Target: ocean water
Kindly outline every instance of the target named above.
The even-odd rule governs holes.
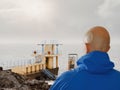
[[[40,51],[41,49],[42,48],[34,44],[1,44],[0,47],[0,67],[1,65],[4,69],[8,69],[11,68],[15,66],[20,66],[30,64],[32,64],[35,60],[33,56],[33,51],[35,50]],[[65,71],[67,70],[68,66],[68,54],[74,53],[78,54],[78,58],[79,58],[83,55],[85,54],[85,48],[84,44],[80,43],[82,44],[64,44],[59,47],[59,52],[61,55],[59,57],[59,65],[60,69],[59,71],[59,75]],[[120,72],[120,47],[119,49],[120,44],[114,44],[110,46],[112,47],[111,48],[109,52],[108,52],[110,56],[112,62],[113,61],[115,64],[115,69],[119,70]]]

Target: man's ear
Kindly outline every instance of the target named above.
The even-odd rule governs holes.
[[[86,43],[85,42],[86,49],[86,53],[89,53],[90,51],[90,44]]]

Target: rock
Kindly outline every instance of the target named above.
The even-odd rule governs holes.
[[[0,67],[0,71],[3,71],[3,69],[4,68]]]
[[[43,81],[32,79],[34,80],[30,80],[26,81],[26,84],[30,86],[32,90],[47,90],[51,87],[48,85],[49,84]]]
[[[2,71],[0,71],[0,90],[49,90],[50,86],[48,85],[49,84],[44,81],[46,80],[41,80],[43,81],[39,80],[33,79],[32,80],[27,78],[27,77],[17,74],[7,70],[6,71],[4,70]]]

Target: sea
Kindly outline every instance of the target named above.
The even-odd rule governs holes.
[[[34,63],[35,61],[35,56],[34,58],[33,53],[36,49],[36,51],[40,51],[41,49],[41,47],[35,44],[0,44],[0,66],[3,67],[4,70],[12,68],[16,66],[21,66]],[[83,43],[79,44],[63,44],[59,46],[59,55],[60,53],[59,60],[59,67],[60,67],[59,71],[59,75],[64,72],[68,70],[68,54],[78,54],[78,59],[77,57],[76,62],[81,56],[85,55],[85,47]],[[110,57],[111,61],[115,63],[115,70],[116,68],[119,72],[120,70],[120,44],[113,44],[112,43],[111,48],[108,53]]]

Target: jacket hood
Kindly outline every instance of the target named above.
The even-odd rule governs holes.
[[[81,68],[87,70],[88,72],[95,73],[105,73],[111,70],[112,68],[113,70],[114,64],[114,63],[110,61],[108,54],[106,52],[94,51],[92,52],[91,52],[83,56],[77,61],[77,65]]]

